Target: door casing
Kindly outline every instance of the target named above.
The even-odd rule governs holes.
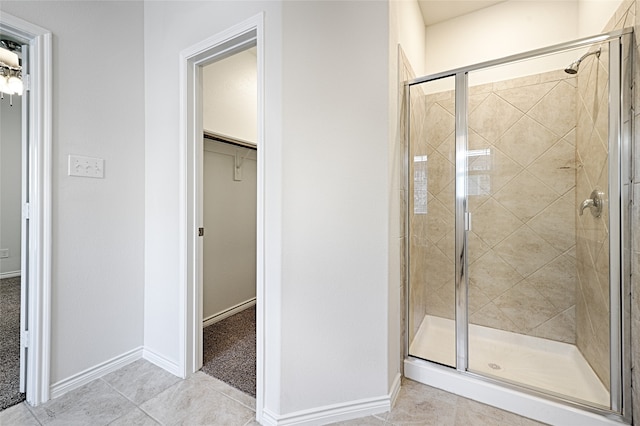
[[[26,84],[25,99],[27,116],[23,120],[23,154],[28,176],[23,177],[23,202],[28,203],[23,206],[23,243],[27,246],[23,253],[22,276],[27,277],[22,303],[22,311],[27,313],[21,319],[21,345],[27,349],[21,351],[24,357],[20,362],[24,367],[21,372],[21,387],[26,388],[26,401],[34,407],[50,399],[50,355],[51,283],[52,151],[52,35],[50,31],[3,12],[0,16],[0,30],[28,46],[28,74],[22,76]]]

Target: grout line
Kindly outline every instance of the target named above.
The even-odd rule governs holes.
[[[123,397],[135,407],[139,408],[139,405],[134,401],[126,395],[113,386],[101,377],[96,380],[100,380],[102,381],[111,389]]]
[[[38,424],[42,426],[43,424],[38,418],[34,412],[31,406],[25,401],[21,402],[26,406],[28,411]]]
[[[209,379],[223,386],[220,386],[227,389],[219,389],[212,384],[207,384],[211,389],[229,399],[249,409],[255,413],[256,409],[246,404],[246,403],[235,398],[231,395],[223,392],[228,389],[239,392],[246,396],[255,400],[251,395],[247,394],[219,379],[210,375],[199,370],[203,374]]]
[[[147,416],[160,425],[164,425],[164,423],[163,423],[157,419],[148,412],[139,406],[136,407],[141,411]]]
[[[150,418],[160,425],[163,425],[163,423],[154,417],[140,406],[147,402],[156,397],[165,391],[178,384],[185,380],[183,379],[166,388],[150,398],[144,401],[139,404],[134,401],[101,377],[99,380],[101,380],[109,386],[113,390],[117,393],[122,396],[134,406],[134,410],[136,408],[143,412],[146,416]],[[128,413],[113,420],[112,422],[122,417]]]
[[[238,403],[254,412],[256,411],[254,407],[252,407],[241,401],[228,394],[224,393],[223,391],[218,389],[214,389],[215,391],[233,401]],[[221,381],[223,383],[228,386],[230,386],[229,385]],[[237,390],[241,393],[242,391]],[[232,388],[236,390],[238,389]],[[250,395],[247,396],[251,397]]]
[[[246,422],[243,426],[247,426],[256,421],[255,416],[254,416]]]

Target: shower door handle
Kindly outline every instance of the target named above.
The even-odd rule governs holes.
[[[594,189],[591,194],[589,199],[585,199],[581,204],[579,211],[579,215],[582,216],[585,209],[589,208],[592,215],[597,218],[601,216],[604,200],[603,201],[604,193],[596,189]]]

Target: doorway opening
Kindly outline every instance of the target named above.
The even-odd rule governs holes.
[[[255,321],[256,281],[257,123],[257,87],[256,48],[254,46],[202,67],[202,95],[204,136],[202,156],[203,172],[202,188],[203,196],[203,292],[203,364],[202,371],[250,395],[255,397],[256,333]]]
[[[23,238],[27,228],[23,226],[22,209],[23,199],[25,195],[27,170],[25,170],[26,148],[23,143],[23,119],[26,103],[22,103],[22,91],[17,92],[8,87],[6,79],[9,76],[21,79],[21,69],[27,65],[23,58],[23,45],[17,40],[0,33],[1,70],[0,85],[0,411],[21,402],[25,399],[24,375],[20,365],[24,360],[20,342],[21,328],[21,318],[25,313],[23,294],[27,282],[23,272],[22,260],[24,247]]]
[[[0,38],[12,40],[21,46],[23,94],[20,99],[21,107],[21,124],[19,132],[21,151],[21,169],[18,180],[12,184],[20,187],[19,225],[20,233],[20,256],[18,273],[20,282],[19,375],[19,387],[29,404],[35,406],[49,399],[51,256],[51,173],[52,168],[51,119],[51,90],[52,84],[51,35],[49,31],[4,12],[0,17]]]
[[[218,319],[255,303],[255,381],[256,415],[260,421],[263,406],[264,314],[264,193],[264,170],[263,89],[264,85],[263,64],[263,15],[260,14],[181,52],[182,74],[182,118],[183,140],[182,149],[184,190],[181,195],[182,234],[184,243],[182,263],[186,284],[181,295],[184,302],[184,333],[183,337],[184,373],[185,377],[203,368],[203,320]],[[204,236],[208,233],[205,224],[204,168],[205,146],[205,102],[202,87],[206,67],[234,56],[240,53],[251,54],[251,48],[255,52],[256,96],[252,109],[256,111],[255,144],[261,148],[256,151],[243,147],[226,148],[233,150],[233,177],[243,179],[248,170],[245,166],[255,159],[255,236],[255,259],[254,302],[245,294],[226,308],[214,308],[206,317],[204,313],[204,287],[206,256]],[[231,142],[247,142],[247,136],[233,137],[222,134],[217,139],[224,139],[223,148]]]

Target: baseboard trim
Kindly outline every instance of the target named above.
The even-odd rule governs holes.
[[[182,370],[175,362],[171,361],[164,357],[149,349],[144,348],[142,352],[142,358],[148,361],[172,374],[178,377],[184,378]]]
[[[255,305],[256,303],[256,299],[255,297],[244,302],[242,302],[223,311],[203,319],[203,328],[213,324],[231,316]]]
[[[94,380],[104,376],[137,360],[142,358],[143,348],[139,347],[83,371],[53,384],[50,387],[50,396],[53,400]]]
[[[400,381],[398,376],[394,382],[393,387],[389,395],[381,397],[365,399],[306,410],[283,415],[278,415],[271,412],[266,408],[263,412],[263,424],[271,426],[296,425],[319,425],[355,419],[382,413],[390,411],[392,404],[392,397],[397,397]]]
[[[390,401],[390,408],[392,408],[395,404],[400,392],[402,380],[402,375],[398,372],[392,384],[389,397]]]
[[[0,273],[0,279],[11,278],[17,277],[21,276],[21,271],[19,270],[17,271],[13,271]]]

